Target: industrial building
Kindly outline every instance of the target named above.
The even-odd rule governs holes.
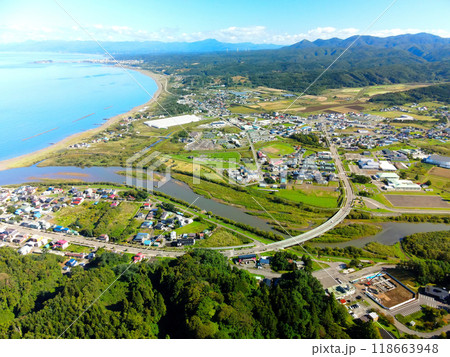
[[[170,127],[179,125],[188,124],[193,122],[197,122],[202,120],[204,119],[200,117],[195,115],[184,115],[180,116],[166,118],[148,121],[145,122],[148,126],[153,127],[159,129],[166,129]]]
[[[421,189],[420,185],[416,184],[409,180],[391,179],[387,179],[389,185],[385,186],[387,190],[404,191],[420,191]]]
[[[425,164],[426,163],[427,163],[439,166],[445,168],[450,169],[450,157],[446,156],[435,155],[431,155],[424,159]]]
[[[377,170],[380,169],[380,165],[372,159],[360,159],[358,162],[359,167],[362,169],[373,169]]]
[[[380,161],[380,169],[384,171],[396,171],[396,167],[387,161]]]
[[[387,179],[385,180],[392,179],[397,179],[397,181],[400,177],[396,173],[390,172],[382,172],[377,174],[378,178],[382,180]]]

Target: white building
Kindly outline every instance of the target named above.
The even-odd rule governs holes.
[[[396,179],[398,180],[400,178],[396,173],[392,172],[380,172],[382,173],[378,173],[377,175],[381,180],[386,179],[386,180],[391,179]]]
[[[384,171],[396,171],[396,167],[387,161],[380,161],[380,169]]]
[[[388,179],[388,184],[385,188],[389,190],[402,191],[420,191],[421,189],[420,185],[416,184],[409,180],[392,179]]]
[[[28,245],[26,245],[22,247],[18,250],[18,253],[22,255],[25,255],[31,252],[32,248],[31,246],[27,244]]]
[[[161,119],[148,121],[145,122],[146,125],[159,129],[166,129],[173,126],[181,125],[199,121],[204,119],[200,117],[195,115],[181,115],[183,116],[179,116]]]

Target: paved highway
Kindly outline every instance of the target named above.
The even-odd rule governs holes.
[[[107,243],[99,241],[95,239],[89,239],[82,236],[68,235],[58,233],[46,232],[15,225],[3,224],[7,227],[17,229],[19,232],[31,235],[35,234],[39,236],[42,236],[50,241],[65,239],[70,243],[75,243],[95,248],[103,248],[116,252],[123,252],[135,254],[142,253],[149,257],[159,256],[164,257],[175,257],[183,255],[185,251],[169,251],[153,248],[117,244],[113,243]],[[16,244],[9,244],[12,246],[19,246]]]

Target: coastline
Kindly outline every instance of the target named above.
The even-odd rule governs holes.
[[[143,104],[137,106],[125,113],[119,114],[110,118],[101,125],[97,127],[73,134],[49,146],[33,152],[2,161],[0,161],[0,171],[15,168],[29,166],[44,159],[49,154],[67,147],[78,142],[83,139],[96,134],[115,124],[127,116],[129,116],[142,109],[156,102],[163,90],[164,86],[162,78],[164,76],[142,69],[126,68],[127,70],[131,70],[139,72],[152,78],[155,82],[157,86],[157,89],[150,100]]]

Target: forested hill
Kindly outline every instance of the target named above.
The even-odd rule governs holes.
[[[73,268],[71,276],[61,276],[61,257],[49,254],[21,256],[9,248],[0,248],[0,338],[56,338],[118,277],[117,282],[60,337],[67,338],[349,338],[379,338],[379,333],[372,323],[353,323],[345,309],[332,297],[326,296],[319,282],[304,270],[283,275],[276,285],[257,284],[256,279],[245,271],[230,267],[225,258],[217,252],[206,250],[196,250],[170,262],[129,264],[129,257],[101,252],[89,269]]]
[[[203,85],[211,82],[211,77],[220,78],[222,84],[231,85],[235,76],[243,76],[246,80],[243,84],[247,86],[265,86],[295,91],[303,90],[336,59],[340,56],[355,38],[343,40],[335,39],[310,42],[303,41],[295,45],[273,50],[263,50],[234,53],[212,53],[192,55],[150,56],[151,55],[133,56],[147,62],[148,67],[168,73],[182,74],[189,85]],[[407,82],[427,82],[450,81],[450,40],[427,34],[417,34],[380,38],[365,36],[360,38],[308,92],[312,94],[317,93],[326,88],[352,87]]]
[[[392,48],[406,51],[418,57],[422,57],[428,61],[450,60],[450,39],[437,36],[425,33],[419,33],[417,34],[407,34],[395,36],[385,37],[384,38],[371,36],[353,36],[346,39],[342,39],[334,38],[326,40],[319,39],[312,42],[305,40],[284,48],[290,49],[331,48],[346,48],[354,42],[353,47],[364,48],[362,47],[383,48],[387,49]]]
[[[401,105],[407,103],[415,103],[431,101],[436,101],[448,104],[450,103],[450,83],[446,83],[444,84],[436,85],[408,90],[402,92],[388,93],[376,95],[369,100],[372,102],[382,102],[388,105]]]

